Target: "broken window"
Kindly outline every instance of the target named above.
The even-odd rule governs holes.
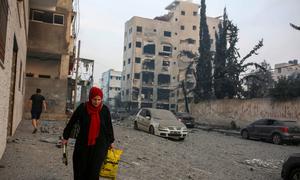
[[[8,4],[7,0],[0,0],[0,64],[3,65],[4,63],[5,52],[6,36],[7,30],[8,8]]]
[[[170,65],[170,61],[164,60],[163,62],[163,66],[169,66]]]
[[[140,63],[141,62],[141,58],[140,57],[136,57],[135,59],[135,63]]]
[[[143,88],[142,89],[141,96],[142,100],[146,100],[151,101],[153,100],[153,88],[149,88],[145,87]]]
[[[146,43],[148,44],[144,45],[143,52],[145,54],[155,55],[155,44],[153,43]]]
[[[169,110],[169,104],[157,104],[157,109],[164,109]]]
[[[140,79],[140,73],[134,73],[134,79]]]
[[[136,42],[136,47],[140,48],[141,46],[141,42],[139,41]]]
[[[32,20],[46,23],[55,24],[59,24],[63,25],[64,23],[64,15],[62,14],[55,14],[52,12],[45,11],[33,9],[31,9],[30,18]]]
[[[132,100],[138,100],[139,90],[139,88],[135,87],[133,87],[132,92]]]
[[[158,85],[164,85],[162,84],[166,85],[170,84],[170,75],[166,74],[159,74],[158,77]]]
[[[143,62],[142,66],[143,70],[154,70],[155,69],[155,65],[154,60],[150,59],[145,59]]]
[[[142,32],[142,27],[141,26],[137,26],[136,32],[137,31],[138,32]]]
[[[54,24],[59,24],[63,25],[64,23],[64,16],[60,14],[54,14]]]
[[[171,32],[169,31],[164,31],[164,36],[167,37],[171,37]]]
[[[154,72],[142,72],[142,83],[143,85],[147,85],[152,86],[154,83]]]

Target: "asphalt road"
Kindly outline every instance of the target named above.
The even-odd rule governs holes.
[[[286,145],[275,145],[270,143],[258,141],[242,139],[238,136],[225,135],[221,133],[196,129],[191,130],[187,138],[183,141],[178,141],[170,140],[147,134],[146,132],[134,130],[130,120],[114,123],[115,136],[116,138],[115,147],[123,149],[124,152],[121,158],[117,179],[124,180],[154,180],[158,179],[167,180],[184,180],[188,179],[201,180],[245,180],[249,179],[258,180],[280,180],[280,172],[283,159],[292,153],[300,152],[300,146]],[[40,131],[36,134],[31,134],[32,131],[31,122],[27,120],[23,120],[19,126],[15,135],[8,140],[7,148],[0,162],[0,180],[7,180],[23,179],[28,180],[65,180],[73,178],[72,165],[71,160],[73,147],[69,146],[69,165],[65,166],[62,162],[62,149],[56,147],[56,144],[63,129],[65,122],[59,121],[42,121],[43,132]]]

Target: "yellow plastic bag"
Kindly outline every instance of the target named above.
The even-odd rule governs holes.
[[[105,159],[100,171],[100,176],[103,177],[115,179],[117,175],[118,165],[118,163],[120,159],[121,155],[123,152],[123,150],[111,148],[108,151],[106,158],[107,159]]]

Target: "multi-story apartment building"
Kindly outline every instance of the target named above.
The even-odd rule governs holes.
[[[178,110],[178,103],[183,104],[182,91],[180,87],[181,81],[193,76],[191,71],[186,72],[189,66],[195,60],[189,55],[198,53],[199,41],[199,25],[200,27],[199,5],[188,1],[182,1],[176,0],[166,7],[169,12],[165,15],[151,19],[133,16],[125,25],[124,45],[122,80],[122,89],[121,93],[122,101],[127,103],[129,109],[136,109],[142,107],[148,107],[169,109],[174,111]],[[212,40],[212,51],[214,48],[214,34],[220,20],[217,18],[209,18],[208,16],[207,20]],[[191,78],[193,83],[196,78]]]
[[[29,1],[27,0],[16,1],[8,0],[0,0],[0,80],[1,84],[0,93],[0,160],[4,152],[6,145],[7,137],[13,135],[21,120],[22,120],[23,108],[23,101],[25,93],[25,87],[24,78],[25,72],[27,47],[28,27],[28,11]]]
[[[292,60],[287,63],[285,63],[275,64],[275,66],[273,74],[273,79],[276,81],[281,77],[283,76],[286,77],[294,75],[300,74],[300,64],[298,64],[298,60],[294,59],[296,60]]]
[[[74,39],[76,36],[72,28],[76,13],[73,10],[73,0],[54,0],[56,1],[48,0],[30,0],[29,31],[27,60],[26,67],[26,91],[25,100],[26,102],[35,91],[36,88],[40,88],[46,99],[48,105],[47,112],[42,114],[42,118],[55,119],[65,118],[65,113],[67,101],[67,87],[68,85],[67,80],[70,73],[70,67],[72,68],[74,53]],[[29,114],[29,111],[26,112],[26,118]]]
[[[116,111],[117,109],[115,108],[117,108],[115,104],[115,98],[120,98],[119,95],[121,91],[121,71],[116,71],[112,69],[109,69],[109,70],[103,73],[100,81],[100,86],[103,91],[104,95],[104,100],[103,98],[104,103],[110,107],[111,111]]]

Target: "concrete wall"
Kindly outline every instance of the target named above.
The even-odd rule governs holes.
[[[7,32],[5,50],[5,57],[3,66],[0,66],[0,80],[1,84],[0,93],[0,159],[5,151],[7,135],[12,135],[7,130],[8,125],[10,93],[14,93],[14,98],[10,99],[13,101],[12,124],[12,133],[13,135],[20,122],[22,118],[23,110],[22,108],[23,104],[23,99],[25,90],[24,83],[24,74],[26,63],[26,58],[27,44],[26,46],[28,27],[28,0],[20,1],[12,1],[8,0],[8,8],[9,6],[8,15]],[[14,68],[12,62],[13,56],[13,52],[14,38],[15,38],[18,48],[17,58],[16,63]],[[12,80],[15,82],[15,87],[11,87],[12,79],[12,70],[16,69],[15,79]]]
[[[262,118],[272,118],[286,120],[297,120],[300,124],[300,99],[293,100],[281,102],[277,101],[273,101],[270,99],[252,99],[250,100],[220,100],[200,102],[199,104],[191,104],[191,111],[196,118],[197,123],[203,123],[215,125],[222,125],[229,126],[231,121],[235,121],[238,127],[242,127],[252,122],[257,119]]]
[[[29,119],[31,118],[29,105],[29,100],[32,94],[34,94],[36,90],[36,88],[41,88],[42,92],[41,94],[45,97],[47,105],[47,111],[42,113],[41,119],[54,120],[65,120],[66,117],[65,112],[66,108],[67,90],[67,80],[54,79],[50,79],[36,78],[26,77],[26,85],[25,106],[25,119]]]

